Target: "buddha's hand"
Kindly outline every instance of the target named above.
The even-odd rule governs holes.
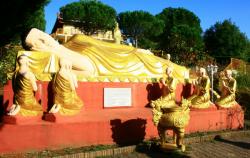
[[[159,80],[161,84],[164,84],[165,86],[165,79],[164,78],[160,78],[160,80]]]

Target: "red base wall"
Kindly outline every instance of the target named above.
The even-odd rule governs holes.
[[[121,145],[125,145],[139,142],[143,140],[158,136],[156,127],[152,124],[152,115],[151,108],[147,107],[149,101],[157,99],[160,95],[160,88],[158,84],[136,83],[109,83],[81,82],[77,90],[79,95],[84,102],[84,107],[79,115],[68,117],[58,115],[46,114],[40,117],[26,117],[18,116],[12,117],[3,115],[0,127],[0,152],[21,152],[33,150],[52,149],[67,147],[71,147],[84,146],[98,144],[109,144],[116,143]],[[244,114],[240,106],[230,109],[224,109],[218,110],[213,104],[210,109],[200,110],[192,109],[190,113],[191,117],[189,124],[186,129],[186,133],[190,133],[204,131],[210,131],[228,129],[237,129],[243,127],[244,119]],[[112,88],[110,87],[122,88],[132,88],[132,107],[107,108],[103,108],[103,88]],[[44,111],[53,104],[51,96],[47,92],[51,91],[50,84],[45,82],[37,84],[41,85],[39,91],[36,95],[37,99],[41,101]],[[10,81],[4,88],[4,98],[2,106],[5,109],[12,105],[13,94]],[[178,85],[177,94],[177,100],[180,101],[181,95],[189,96],[192,88]]]

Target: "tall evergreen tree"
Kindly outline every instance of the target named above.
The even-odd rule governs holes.
[[[119,14],[117,18],[118,20],[119,25],[124,35],[128,37],[128,38],[132,38],[136,47],[138,45],[143,48],[148,48],[153,47],[154,43],[152,39],[156,36],[163,32],[162,31],[164,24],[161,20],[156,18],[148,12],[144,11],[127,11]]]
[[[100,2],[101,1],[93,0],[81,0],[81,1],[68,4],[67,5],[60,8],[60,12],[62,13],[63,20],[70,22],[77,27],[78,27],[84,32],[87,34],[93,34],[95,31],[100,30],[112,30],[115,28],[116,24],[116,11],[111,7]]]
[[[187,58],[191,58],[192,56],[196,56],[196,57],[202,54],[203,50],[202,30],[200,24],[200,19],[192,12],[183,8],[165,8],[162,12],[155,16],[158,18],[164,21],[165,25],[163,32],[159,37],[158,39],[159,45],[159,49],[163,50],[168,53],[172,54],[173,58],[177,61],[186,61]]]
[[[249,41],[245,34],[241,32],[240,31],[238,27],[230,20],[225,20],[222,22],[216,22],[215,24],[205,31],[204,36],[205,48],[208,53],[212,56],[216,58],[218,62],[223,63],[221,64],[226,63],[225,64],[229,62],[230,58],[239,58],[247,60],[248,59],[250,54],[248,53],[250,52]]]

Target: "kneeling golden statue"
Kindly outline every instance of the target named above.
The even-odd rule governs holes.
[[[195,90],[194,94],[190,97],[187,99],[191,101],[191,107],[196,108],[202,109],[207,108],[210,106],[210,92],[209,94],[210,86],[210,80],[208,76],[206,74],[206,70],[204,68],[200,68],[199,71],[198,75],[199,75],[198,79],[194,82],[195,88]]]
[[[60,68],[59,72],[55,75],[53,82],[54,101],[54,105],[53,106],[50,110],[49,112],[52,113],[56,113],[58,112],[58,110],[61,115],[74,115],[80,112],[82,105],[83,107],[83,103],[81,100],[78,96],[75,89],[76,88],[78,87],[77,82],[76,76],[71,72],[72,67],[72,63],[69,61],[62,58],[61,60],[60,58]]]
[[[36,92],[38,88],[37,87],[35,75],[33,73],[29,68],[29,61],[27,57],[28,56],[22,55],[20,56],[19,56],[17,60],[19,67],[19,69],[14,73],[13,82],[14,99],[14,103],[7,114],[13,116],[19,114],[23,116],[33,116],[42,115],[43,111],[42,107],[37,101],[34,95],[34,92]]]
[[[220,88],[221,94],[216,101],[216,105],[223,108],[229,108],[234,106],[238,104],[237,103],[235,100],[236,85],[236,81],[232,76],[232,71],[230,70],[226,70],[225,73],[225,77],[220,77]]]
[[[164,108],[170,107],[177,106],[175,102],[175,92],[177,85],[177,79],[174,78],[172,74],[173,72],[173,68],[171,67],[167,67],[166,72],[167,77],[165,78],[161,78],[160,83],[163,85],[162,90],[162,96],[158,99],[154,101],[151,101],[151,106],[158,109],[165,107]]]

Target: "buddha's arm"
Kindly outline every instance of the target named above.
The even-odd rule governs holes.
[[[62,57],[67,59],[71,61],[73,65],[73,67],[75,70],[84,71],[88,71],[92,73],[96,72],[95,71],[95,69],[93,65],[91,60],[86,56],[80,54],[65,47],[61,45],[59,45],[61,46],[57,48],[59,49],[54,52],[60,57]]]
[[[164,78],[160,78],[160,83],[164,86],[166,86],[166,80]]]
[[[206,81],[205,88],[206,92],[209,92],[210,86],[210,81],[208,77],[207,76]]]
[[[206,78],[202,81],[201,82],[199,86],[200,88],[200,92],[202,95],[208,92],[210,88],[209,80],[210,79]]]
[[[229,84],[228,89],[231,94],[234,93],[235,93],[236,89],[236,81],[237,80],[233,79],[231,84]]]
[[[60,58],[64,58],[71,61],[74,69],[75,70],[81,71],[85,71],[89,72],[85,74],[93,75],[95,71],[94,65],[93,65],[91,60],[86,56],[82,55],[67,48],[62,45],[58,44],[56,44],[52,46],[44,45],[42,45],[38,47],[32,47],[32,50],[45,52],[49,52],[56,55],[56,56]]]

